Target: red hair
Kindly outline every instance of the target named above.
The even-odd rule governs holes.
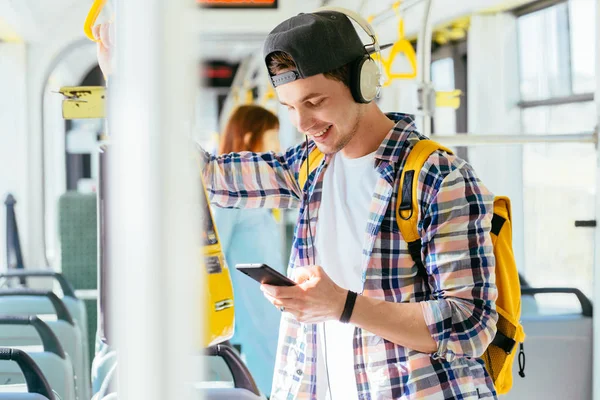
[[[254,105],[243,105],[236,109],[231,116],[223,132],[219,150],[220,155],[233,152],[250,151],[258,152],[262,150],[261,147],[263,136],[266,131],[279,128],[279,121],[276,115],[262,107]],[[246,140],[246,134],[250,137]]]

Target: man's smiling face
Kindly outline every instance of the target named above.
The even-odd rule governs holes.
[[[291,121],[296,128],[314,141],[321,152],[328,154],[337,152],[344,148],[356,135],[362,113],[362,109],[359,104],[355,102],[349,88],[340,81],[326,78],[323,73],[303,79],[298,79],[292,82],[276,87],[279,101],[288,108]]]

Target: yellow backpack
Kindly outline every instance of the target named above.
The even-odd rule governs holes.
[[[512,367],[517,351],[516,343],[519,343],[520,376],[524,377],[524,359],[523,344],[525,336],[520,320],[521,308],[521,291],[518,273],[512,247],[512,234],[510,200],[506,197],[495,197],[494,202],[494,215],[492,221],[491,233],[496,263],[495,271],[498,294],[496,308],[499,315],[496,335],[491,344],[482,356],[487,370],[493,381],[498,394],[508,393],[512,386]],[[452,151],[431,140],[421,140],[412,148],[402,172],[398,194],[397,223],[404,239],[408,244],[409,251],[422,276],[427,274],[421,259],[421,240],[417,229],[419,211],[417,198],[418,175],[426,161],[435,151],[440,150],[452,155]],[[299,170],[299,187],[304,188],[308,175],[320,165],[324,155],[315,147],[308,156],[308,169],[306,159]]]

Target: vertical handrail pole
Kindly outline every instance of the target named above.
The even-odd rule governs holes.
[[[418,126],[421,133],[427,137],[431,136],[432,126],[432,118],[435,106],[435,99],[431,82],[431,54],[432,28],[430,18],[431,14],[432,0],[423,0],[424,12],[423,17],[417,40],[417,62],[418,100],[419,104],[418,108],[422,115],[417,116],[420,123]]]
[[[593,400],[600,400],[600,379],[597,377],[600,372],[600,317],[596,315],[593,318],[593,368],[592,372],[593,380]],[[595,71],[596,79],[595,98],[597,118],[596,132],[600,131],[600,21],[600,0],[596,0],[596,27],[595,42],[596,50]],[[600,229],[596,228],[595,233],[594,260],[593,287],[593,301],[597,302],[600,298]],[[596,168],[596,189],[595,191],[596,205],[595,215],[596,221],[600,216],[600,150],[597,142],[596,147],[597,164]]]
[[[188,132],[198,86],[196,73],[198,58],[190,29],[190,15],[197,14],[192,0],[127,0],[117,2],[116,24],[115,71],[109,86],[109,117],[111,140],[107,177],[109,186],[106,211],[108,252],[106,262],[110,264],[110,319],[118,356],[118,397],[124,399],[193,399],[191,383],[198,379],[195,373],[193,359],[199,350],[202,315],[199,275],[201,264],[199,203],[200,199],[199,172]]]

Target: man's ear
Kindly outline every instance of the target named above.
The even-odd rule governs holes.
[[[244,142],[245,146],[248,146],[252,137],[252,132],[248,132],[244,134]]]

